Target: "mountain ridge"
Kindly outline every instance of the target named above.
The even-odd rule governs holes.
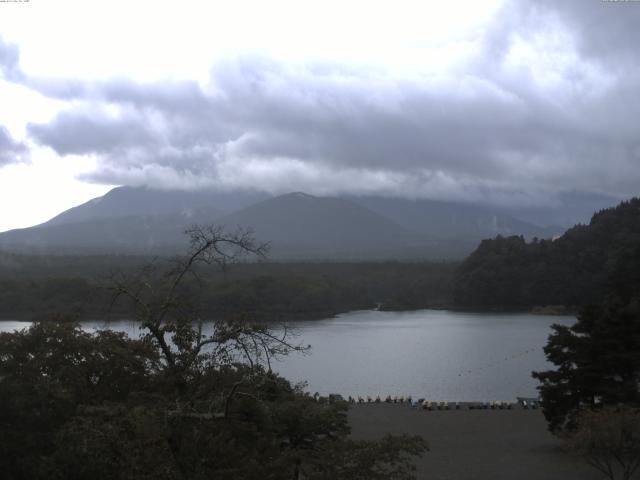
[[[170,213],[174,214],[187,213],[191,210],[201,207],[209,207],[213,205],[223,214],[263,200],[269,196],[255,192],[220,192],[177,190],[162,190],[145,187],[133,187],[123,186],[114,188],[101,197],[94,198],[82,204],[64,211],[38,226],[47,226],[74,223],[85,220],[100,218],[154,215]]]
[[[319,197],[299,191],[277,196],[253,192],[195,191],[172,191],[138,187],[117,187],[106,194],[65,211],[42,224],[32,227],[0,233],[0,249],[24,252],[138,253],[152,251],[155,255],[183,251],[186,241],[181,232],[192,224],[220,223],[232,229],[238,226],[254,229],[258,240],[272,242],[274,258],[315,259],[459,259],[472,251],[481,239],[501,234],[519,234],[527,237],[552,235],[550,231],[485,208],[449,202],[395,199],[380,197]]]

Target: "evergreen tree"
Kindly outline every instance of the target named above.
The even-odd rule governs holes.
[[[545,415],[553,432],[574,429],[579,412],[584,409],[595,409],[605,406],[640,406],[640,246],[619,254],[617,263],[610,278],[608,297],[602,305],[585,307],[581,311],[575,324],[571,326],[554,325],[545,350],[548,360],[556,366],[555,370],[533,373],[534,377],[541,381],[540,392]]]

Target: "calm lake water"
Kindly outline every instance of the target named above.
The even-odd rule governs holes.
[[[307,380],[309,392],[338,393],[345,395],[410,395],[434,400],[467,401],[514,400],[516,396],[537,396],[536,381],[531,378],[531,371],[549,368],[541,348],[545,345],[552,323],[570,325],[576,320],[571,317],[548,316],[528,314],[492,314],[427,310],[405,312],[358,311],[323,320],[290,322],[297,332],[297,343],[311,344],[310,354],[295,354],[273,364],[274,369],[293,382]],[[120,321],[111,323],[87,322],[82,325],[89,329],[108,327],[137,335],[139,331],[133,322]],[[24,322],[0,322],[0,332],[29,326]]]

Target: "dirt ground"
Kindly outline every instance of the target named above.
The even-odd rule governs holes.
[[[355,405],[350,408],[349,419],[352,429],[352,437],[360,439],[374,439],[389,433],[398,434],[402,433],[422,435],[430,444],[430,451],[416,462],[418,479],[433,480],[600,480],[604,476],[582,461],[563,452],[561,448],[561,442],[549,433],[542,413],[538,410],[467,410],[429,411],[413,408],[406,404],[382,404]]]

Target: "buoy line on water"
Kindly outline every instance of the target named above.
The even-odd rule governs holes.
[[[505,356],[504,359],[494,362],[486,364],[483,366],[470,369],[458,373],[458,377],[469,375],[493,368],[504,364],[518,358],[523,357],[538,350],[535,348],[531,348],[526,350],[509,356]]]

